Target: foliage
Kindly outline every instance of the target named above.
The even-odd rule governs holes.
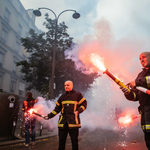
[[[43,95],[48,94],[49,90],[49,83],[51,75],[52,69],[52,62],[53,46],[55,35],[55,25],[56,20],[54,20],[50,19],[48,15],[46,13],[46,22],[44,22],[45,27],[49,30],[45,33],[42,33],[38,35],[36,34],[34,30],[31,29],[29,32],[30,37],[22,38],[21,40],[22,44],[25,48],[29,55],[28,59],[26,60],[21,61],[17,63],[17,66],[21,66],[21,71],[24,75],[23,79],[27,82],[28,82],[28,90],[33,89],[35,89],[42,93]],[[81,91],[84,92],[89,89],[95,78],[97,78],[97,74],[93,74],[87,75],[76,69],[74,62],[70,59],[66,59],[65,56],[65,50],[70,49],[73,42],[73,38],[68,35],[67,31],[67,27],[63,21],[62,23],[58,24],[57,36],[56,49],[55,73],[55,75],[54,79],[56,85],[56,89],[54,91],[54,95],[55,97],[62,93],[64,90],[64,82],[67,80],[72,80],[74,83],[74,87],[77,91]]]

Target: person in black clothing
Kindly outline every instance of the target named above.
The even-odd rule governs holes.
[[[30,140],[30,131],[29,131],[31,128],[32,145],[36,144],[35,143],[35,128],[36,118],[32,115],[29,113],[29,111],[32,107],[33,109],[34,104],[38,101],[32,97],[32,93],[30,92],[27,93],[27,98],[24,102],[23,104],[22,111],[24,111],[25,127],[25,136],[26,140],[25,142],[25,146],[29,146]]]
[[[81,126],[79,114],[83,112],[86,108],[87,106],[87,102],[80,92],[75,91],[73,88],[73,82],[71,81],[66,81],[64,84],[64,86],[66,93],[61,95],[59,99],[57,100],[55,109],[50,113],[47,116],[43,117],[47,120],[53,117],[59,113],[61,110],[61,113],[58,124],[59,132],[59,150],[65,150],[65,146],[66,140],[68,134],[68,132],[71,138],[72,145],[72,149],[74,150],[78,150],[78,141],[79,129]]]
[[[135,101],[139,101],[140,107],[139,105],[138,109],[141,115],[141,127],[143,130],[145,137],[146,147],[147,145],[148,150],[150,150],[150,95],[147,94],[140,91],[136,89],[136,86],[140,86],[145,88],[150,89],[150,52],[145,52],[141,53],[139,58],[142,66],[143,68],[144,69],[140,72],[135,80],[127,84],[127,87],[132,89],[131,90],[130,92],[127,88],[121,88],[125,95],[125,96],[128,100]]]

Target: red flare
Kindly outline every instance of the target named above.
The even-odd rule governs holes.
[[[33,111],[33,115],[34,114],[40,117],[44,118],[44,115],[43,115],[36,113]]]
[[[150,90],[147,89],[143,87],[138,86],[138,87],[135,88],[137,89],[149,95],[150,95]]]
[[[35,109],[31,109],[27,112],[31,113],[29,114],[32,115],[34,110]]]
[[[104,61],[103,60],[98,54],[92,53],[90,59],[94,66],[96,66],[98,69],[103,71],[103,73],[107,74],[112,80],[116,82],[119,86],[123,88],[127,88],[129,91],[130,93],[130,89],[126,86],[122,83],[124,82],[122,82],[108,71],[108,69],[106,69],[105,65],[104,67]]]
[[[117,78],[111,74],[108,70],[106,70],[102,73],[106,73],[114,82],[115,80],[115,84],[116,82],[120,87],[128,89],[129,93],[130,91],[130,89],[126,86],[122,83],[124,82],[122,82]]]
[[[31,108],[28,112],[29,112],[31,116],[32,115],[34,114],[40,117],[43,117],[44,119],[44,115],[39,114],[35,112],[35,110]]]
[[[127,115],[124,117],[120,117],[118,120],[119,123],[123,125],[128,125],[133,122],[133,120],[140,117],[142,115],[138,115],[134,117],[129,116],[131,115]]]

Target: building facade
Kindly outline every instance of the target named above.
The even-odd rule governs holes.
[[[28,32],[31,28],[35,30],[38,34],[42,32],[35,26],[35,17],[33,13],[33,10],[25,10],[25,9],[19,0],[0,0],[0,89],[4,92],[9,93],[13,93],[19,95],[21,101],[25,100],[27,91],[26,92],[27,83],[22,79],[23,75],[20,71],[20,66],[18,67],[16,66],[16,62],[27,59],[28,55],[25,50],[23,46],[21,44],[21,37],[25,38],[26,37],[28,36]],[[33,90],[32,89],[33,97],[39,96],[38,95],[37,91]]]

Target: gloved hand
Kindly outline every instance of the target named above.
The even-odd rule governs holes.
[[[131,92],[127,89],[129,88],[121,87],[119,88],[125,93],[123,94],[127,95]]]
[[[50,119],[47,117],[49,116],[47,116],[42,117],[46,120]]]
[[[136,87],[136,82],[135,81],[131,81],[131,82],[127,84],[127,87],[132,88]]]

